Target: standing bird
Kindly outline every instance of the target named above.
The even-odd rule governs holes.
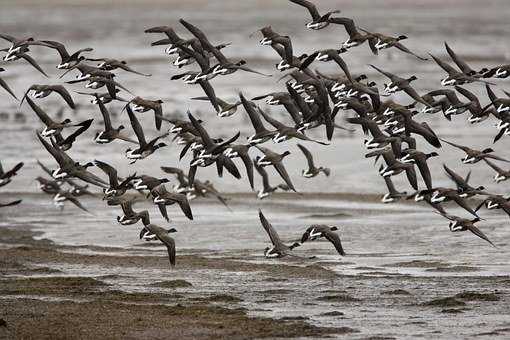
[[[259,218],[261,223],[263,227],[267,233],[272,243],[272,247],[266,247],[264,251],[264,256],[267,258],[279,258],[284,257],[290,255],[290,251],[301,245],[297,242],[289,246],[285,245],[281,240],[277,232],[265,217],[260,209],[259,211]]]
[[[308,165],[308,169],[304,170],[302,170],[302,176],[306,178],[310,178],[315,177],[321,173],[322,172],[327,176],[325,177],[329,177],[330,173],[330,169],[321,166],[317,168],[314,163],[313,158],[313,157],[310,151],[302,145],[300,144],[296,144],[306,157]]]
[[[178,232],[175,228],[168,229],[168,230],[153,224],[147,224],[144,228],[152,234],[154,234],[158,240],[164,244],[167,248],[169,260],[172,267],[174,267],[176,262],[176,255],[175,240],[169,236],[169,233]]]
[[[339,230],[336,226],[322,225],[311,225],[304,233],[301,239],[302,244],[307,241],[313,241],[323,237],[332,243],[337,251],[341,256],[345,256],[345,253],[343,249],[339,235],[335,231]]]
[[[330,23],[330,16],[333,14],[342,12],[340,10],[336,10],[330,11],[323,15],[320,15],[315,5],[309,1],[303,0],[290,0],[291,2],[306,8],[309,12],[312,18],[312,21],[306,24],[307,28],[315,30],[319,30],[327,27]]]

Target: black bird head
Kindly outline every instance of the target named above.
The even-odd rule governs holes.
[[[329,228],[331,229],[329,230],[333,231],[337,231],[339,229],[335,226],[333,226]]]
[[[161,179],[160,180],[161,183],[165,183],[169,182],[169,179],[165,178]]]
[[[346,53],[348,50],[344,47],[340,48],[342,49],[337,50],[338,55],[339,54]]]
[[[490,71],[488,68],[482,68],[478,73],[483,75],[484,74]]]
[[[411,76],[408,80],[409,82],[419,79],[417,77],[413,75],[414,76]]]
[[[373,87],[377,85],[376,83],[372,81],[373,82],[368,83],[367,86],[369,87]]]
[[[398,41],[407,39],[408,37],[405,35],[401,35],[398,37],[397,38]]]
[[[168,233],[174,233],[178,231],[174,228],[170,228],[172,229],[168,229],[167,232]]]
[[[118,129],[119,131],[125,129],[125,126],[121,125],[118,127]]]
[[[246,61],[245,60],[241,60],[236,63],[237,66],[241,66],[246,64]]]
[[[164,103],[162,100],[157,100],[157,103],[161,104]]]
[[[483,151],[481,152],[485,154],[494,152],[495,151],[491,148],[487,148],[483,150]]]
[[[66,119],[61,123],[63,124],[67,124],[71,123],[71,120],[70,119]]]
[[[367,79],[367,76],[364,74],[361,75],[356,78],[355,77],[355,81],[359,81],[358,82],[362,80]]]
[[[481,191],[485,190],[485,187],[484,186],[480,186],[475,189]]]
[[[288,151],[285,151],[282,155],[281,154],[282,158],[287,156],[291,154],[291,152],[287,150]]]
[[[167,144],[163,142],[161,143],[160,143],[154,146],[154,148],[155,150],[163,147],[166,147],[167,145]]]
[[[1,67],[0,68],[0,72],[6,71],[5,70],[5,69]]]
[[[431,152],[433,153],[429,153],[427,156],[427,159],[431,157],[436,157],[440,155],[436,152]]]

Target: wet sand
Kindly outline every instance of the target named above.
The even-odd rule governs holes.
[[[193,339],[227,338],[232,339],[311,337],[315,339],[326,338],[384,339],[413,337],[436,338],[487,336],[504,339],[510,336],[510,315],[507,307],[510,300],[510,276],[473,276],[478,269],[465,266],[453,266],[440,261],[417,260],[392,263],[385,267],[429,271],[430,275],[425,277],[389,271],[384,267],[358,267],[365,274],[347,275],[336,270],[339,261],[287,259],[279,261],[257,260],[236,254],[219,256],[209,253],[183,251],[179,252],[177,268],[171,270],[164,252],[155,252],[152,243],[140,244],[135,253],[131,248],[57,245],[26,226],[1,227],[0,240],[0,303],[2,307],[0,317],[6,324],[0,327],[0,338],[42,339],[91,338],[130,339],[183,337]],[[342,262],[347,266],[350,260],[348,255]]]

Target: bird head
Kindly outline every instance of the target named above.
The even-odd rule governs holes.
[[[398,37],[397,38],[398,41],[407,39],[408,37],[405,35],[401,35]]]
[[[330,229],[332,231],[337,231],[338,229],[339,228],[335,226],[331,226]]]
[[[170,228],[172,229],[168,229],[167,232],[168,233],[174,233],[178,231],[174,228]]]
[[[125,126],[124,125],[120,125],[118,128],[119,131],[125,129]]]
[[[159,180],[161,184],[162,183],[166,183],[169,182],[169,179],[167,178],[163,178]]]
[[[63,124],[67,124],[71,123],[71,120],[67,118],[68,119],[66,119],[61,123]]]
[[[241,60],[236,63],[237,66],[241,66],[246,64],[246,61],[245,60]]]
[[[480,186],[475,189],[481,191],[485,190],[485,187],[484,186]]]
[[[155,101],[160,104],[165,103],[161,100],[162,99]]]
[[[288,151],[285,151],[282,155],[281,154],[282,158],[287,156],[291,154],[291,152],[287,150]]]
[[[367,76],[364,74],[361,75],[356,78],[355,77],[355,81],[359,81],[358,82],[362,80],[367,79]]]
[[[340,48],[342,49],[337,50],[337,52],[338,54],[345,53],[348,51],[345,47]]]
[[[373,87],[377,85],[376,83],[372,81],[373,82],[368,83],[367,86],[369,87]]]
[[[495,151],[491,148],[487,148],[482,151],[482,152],[486,154],[487,153],[491,153]]]
[[[166,147],[167,145],[166,143],[162,142],[163,143],[158,143],[160,144],[155,145],[155,149],[160,149],[158,148]]]
[[[407,80],[409,81],[413,81],[419,79],[417,77],[413,75],[414,76],[412,76]]]
[[[436,152],[432,152],[428,154],[427,157],[428,158],[432,157],[436,157],[440,155]]]

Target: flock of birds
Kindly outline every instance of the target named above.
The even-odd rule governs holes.
[[[59,95],[72,110],[76,107],[72,97],[64,85],[31,85],[20,100],[26,101],[45,126],[35,133],[40,142],[59,165],[54,171],[38,161],[41,168],[49,177],[36,177],[42,191],[53,196],[56,205],[61,206],[68,201],[85,210],[78,198],[82,195],[93,195],[88,185],[103,189],[103,199],[108,206],[120,206],[123,214],[116,219],[121,225],[144,224],[139,237],[146,240],[157,239],[167,246],[171,265],[175,265],[175,241],[169,234],[176,231],[153,224],[148,211],[134,211],[134,204],[141,199],[150,199],[166,220],[170,221],[166,206],[177,204],[188,219],[194,219],[189,201],[196,197],[213,195],[228,207],[226,199],[216,190],[211,182],[202,182],[195,177],[201,167],[216,166],[220,178],[225,170],[238,180],[242,176],[234,160],[239,157],[244,166],[250,186],[254,191],[254,167],[263,179],[263,187],[256,195],[262,200],[277,190],[297,191],[284,165],[285,158],[291,152],[276,153],[269,148],[270,142],[283,143],[295,138],[304,143],[328,145],[336,129],[349,129],[335,123],[339,111],[354,113],[346,122],[360,126],[366,137],[367,158],[383,159],[379,171],[389,190],[382,198],[384,204],[407,198],[426,202],[449,221],[451,232],[469,231],[492,244],[490,240],[476,225],[481,219],[477,212],[484,206],[489,209],[500,209],[510,216],[510,202],[508,197],[487,192],[483,186],[474,187],[469,182],[469,174],[464,178],[445,165],[444,169],[455,184],[454,188],[434,187],[427,161],[432,157],[440,156],[437,152],[424,153],[418,144],[426,143],[438,149],[445,143],[465,153],[462,163],[471,164],[483,161],[496,172],[495,181],[500,182],[510,178],[510,170],[501,169],[494,161],[510,162],[495,155],[492,149],[477,150],[439,138],[427,123],[419,121],[419,115],[441,113],[450,121],[454,115],[469,113],[468,121],[474,124],[491,117],[497,120],[494,143],[510,133],[510,93],[504,92],[507,97],[497,97],[487,79],[510,77],[510,64],[475,71],[445,43],[447,52],[458,69],[435,56],[429,55],[448,75],[440,81],[443,88],[421,95],[411,85],[418,77],[402,78],[374,65],[369,65],[388,79],[381,94],[375,82],[369,81],[365,75],[352,75],[341,55],[367,42],[372,52],[376,55],[387,49],[395,49],[423,61],[430,59],[413,52],[403,45],[404,35],[396,37],[360,29],[351,18],[339,17],[337,9],[321,15],[315,5],[305,0],[289,0],[308,10],[312,20],[305,25],[308,29],[321,30],[330,25],[344,28],[349,37],[336,49],[326,49],[299,56],[294,56],[291,38],[276,32],[269,26],[257,30],[262,36],[259,44],[271,47],[282,60],[275,66],[285,80],[285,89],[248,99],[240,92],[238,101],[231,103],[217,97],[211,82],[216,77],[227,76],[236,72],[247,72],[262,76],[270,76],[250,68],[244,60],[231,60],[224,52],[229,44],[213,44],[200,28],[182,18],[178,21],[191,35],[185,38],[178,35],[172,26],[160,26],[147,29],[145,33],[162,34],[163,38],[153,42],[152,46],[166,46],[165,53],[175,56],[172,63],[179,69],[196,64],[198,68],[173,75],[170,79],[201,87],[206,95],[193,100],[209,101],[220,118],[232,116],[242,107],[250,119],[254,132],[244,143],[240,143],[240,131],[225,139],[210,134],[205,123],[188,111],[186,119],[169,118],[163,114],[163,101],[134,96],[129,101],[120,97],[119,92],[132,93],[120,84],[114,71],[125,71],[148,77],[132,68],[124,61],[106,58],[88,58],[82,55],[93,50],[86,48],[70,53],[62,43],[1,35],[11,46],[2,50],[5,63],[24,59],[40,72],[46,74],[29,53],[34,46],[57,50],[61,60],[57,68],[65,71],[61,77],[76,71],[76,77],[65,84],[83,84],[88,89],[106,88],[106,92],[77,92],[91,97],[91,102],[99,108],[105,129],[95,134],[94,141],[99,144],[107,144],[119,140],[128,144],[125,155],[131,164],[146,158],[166,147],[165,139],[174,134],[172,140],[183,146],[179,160],[189,152],[192,156],[188,171],[172,167],[160,167],[164,172],[175,177],[177,183],[171,189],[167,188],[168,179],[133,173],[123,177],[108,163],[98,160],[84,164],[75,161],[68,153],[77,139],[90,128],[93,118],[78,123],[67,119],[59,121],[48,114],[33,101],[54,94]],[[339,254],[345,255],[336,226],[311,225],[302,236],[301,242],[287,246],[259,209],[259,218],[272,243],[264,252],[265,257],[293,256],[292,249],[308,241],[324,238],[331,242]],[[113,101],[126,101],[125,107],[135,138],[130,137],[123,126],[113,126],[107,104]],[[312,153],[302,144],[297,144],[307,160],[308,168],[302,171],[302,177],[311,178],[323,174],[329,177],[330,169],[315,165]],[[311,65],[319,61],[336,63],[344,75],[332,76],[310,69]],[[262,99],[269,105],[281,106],[288,116],[285,122],[277,120],[256,104]],[[476,83],[484,84],[490,101],[485,107],[472,92],[460,85]],[[138,114],[152,112],[157,133],[148,137],[138,118]],[[391,178],[404,173],[415,192],[410,195],[395,188]],[[465,218],[448,214],[441,205],[449,200],[454,202],[473,217]],[[4,172],[0,166],[0,186],[8,184],[24,164],[19,162],[12,170]],[[273,167],[284,182],[274,187],[268,181],[267,167]],[[396,92],[406,93],[412,102],[406,105],[385,98]],[[311,138],[306,132],[324,128],[327,142]],[[478,207],[472,208],[468,200],[477,195],[484,199]],[[0,78],[0,85],[13,97],[18,99],[7,83]],[[107,179],[92,173],[88,167],[99,167]],[[170,128],[162,133],[163,122],[170,124]],[[258,150],[255,159],[249,151],[254,149]],[[20,200],[2,205],[18,205]],[[419,183],[416,168],[424,183]]]

